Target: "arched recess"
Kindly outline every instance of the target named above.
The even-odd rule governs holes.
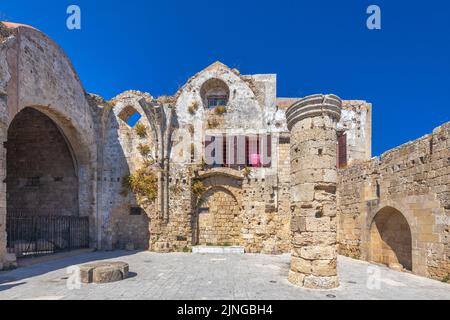
[[[97,248],[100,237],[97,227],[97,199],[96,195],[97,177],[97,140],[94,119],[94,110],[86,98],[86,94],[78,76],[69,60],[61,48],[53,41],[43,33],[27,26],[12,24],[5,24],[11,31],[9,46],[4,66],[10,76],[5,84],[6,102],[6,107],[0,110],[1,143],[7,147],[0,151],[0,166],[5,169],[1,171],[2,180],[7,180],[7,164],[8,130],[17,116],[21,116],[23,110],[34,109],[49,118],[58,130],[65,141],[71,155],[74,172],[72,178],[76,177],[78,193],[77,198],[78,216],[88,218],[89,236],[89,245]],[[5,229],[7,208],[6,187],[0,193],[0,202],[4,204],[0,210],[0,261],[6,246],[6,234]],[[55,206],[55,210],[60,211],[67,210],[59,208]],[[60,181],[61,177],[52,177]],[[36,178],[33,183],[38,183]]]
[[[221,186],[216,186],[209,189],[199,198],[196,209],[193,237],[193,242],[200,245],[237,245],[241,244],[241,231],[243,222],[238,201],[231,191]]]
[[[227,84],[223,80],[215,78],[211,78],[204,83],[201,87],[200,93],[204,107],[207,109],[211,109],[221,105],[222,106],[227,106],[230,95],[230,90]]]
[[[61,122],[55,113],[49,110],[42,112],[43,108],[35,107],[26,107],[16,114],[10,124],[7,131],[6,152],[6,226],[8,251],[19,256],[53,253],[62,250],[86,248],[94,244],[93,233],[90,229],[91,224],[95,225],[95,218],[90,210],[86,210],[86,204],[92,203],[94,190],[90,176],[85,174],[90,171],[89,152],[80,140],[75,140],[75,147],[70,141],[78,137],[68,128],[61,127]],[[66,133],[71,134],[71,140]]]
[[[412,235],[410,226],[404,215],[398,210],[392,207],[384,207],[375,215],[370,228],[370,260],[374,262],[382,263],[386,265],[400,264],[406,269],[412,271],[413,266],[412,255]]]
[[[48,117],[34,108],[25,108],[16,115],[8,128],[7,145],[7,175],[6,180],[7,190],[7,215],[20,214],[30,214],[42,216],[58,215],[65,216],[79,216],[77,162],[70,145],[58,126]]]

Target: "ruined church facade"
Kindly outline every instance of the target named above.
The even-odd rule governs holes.
[[[76,72],[61,48],[44,34],[32,27],[4,22],[0,27],[0,136],[3,146],[0,150],[1,185],[0,194],[0,266],[6,266],[14,260],[20,248],[37,251],[42,242],[49,251],[63,246],[85,228],[88,239],[80,245],[105,250],[124,249],[163,252],[188,251],[195,245],[243,246],[248,253],[280,254],[292,253],[290,281],[301,286],[330,288],[338,285],[336,266],[338,254],[383,264],[398,269],[441,280],[449,279],[450,269],[450,123],[444,124],[429,135],[372,158],[372,105],[366,101],[341,99],[333,95],[318,95],[295,98],[278,98],[276,74],[246,75],[217,62],[195,75],[172,96],[154,97],[148,93],[127,90],[108,101],[96,95],[86,93]],[[63,218],[73,230],[68,241],[61,233],[53,234],[51,240],[26,230],[20,223],[31,216],[48,217],[37,225],[48,233],[44,221]]]

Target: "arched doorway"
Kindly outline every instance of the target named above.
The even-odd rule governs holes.
[[[9,252],[15,253],[18,257],[32,255],[53,253],[58,251],[89,247],[89,217],[80,217],[79,198],[79,184],[77,164],[75,157],[70,145],[61,130],[48,116],[33,108],[25,108],[15,116],[8,129],[6,172],[6,184],[7,214],[6,229],[8,237],[7,247]]]
[[[387,265],[398,264],[402,265],[406,269],[412,271],[412,239],[410,227],[406,219],[401,212],[394,208],[390,207],[385,207],[377,213],[372,223],[370,231],[370,260],[374,262],[382,263]]]
[[[237,200],[231,192],[224,188],[214,187],[205,192],[199,201],[197,208],[197,220],[196,233],[194,242],[200,245],[239,245],[241,242],[241,237],[242,219]]]

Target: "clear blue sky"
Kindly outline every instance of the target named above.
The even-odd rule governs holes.
[[[373,149],[375,155],[430,132],[435,127],[450,120],[450,2],[442,0],[417,1],[309,0],[272,0],[185,1],[167,0],[154,1],[134,0],[123,1],[105,0],[43,0],[39,1],[0,0],[0,19],[29,24],[45,32],[64,48],[78,72],[87,91],[110,98],[127,89],[147,91],[155,96],[174,93],[191,76],[216,60],[240,69],[243,74],[262,73],[278,73],[278,96],[302,96],[315,93],[335,93],[345,99],[365,99],[374,104]],[[82,31],[69,31],[66,27],[66,10],[69,4],[78,4],[82,11]],[[382,31],[369,31],[366,27],[366,8],[371,4],[380,5],[382,12]]]

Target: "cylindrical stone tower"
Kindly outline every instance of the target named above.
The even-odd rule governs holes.
[[[336,209],[337,161],[337,134],[336,127],[341,115],[342,102],[340,98],[334,95],[313,95],[300,100],[289,108],[286,113],[288,127],[291,132],[290,154],[291,158],[291,203],[292,257],[289,281],[296,285],[308,288],[323,289],[330,289],[339,286],[337,274],[337,232]]]

